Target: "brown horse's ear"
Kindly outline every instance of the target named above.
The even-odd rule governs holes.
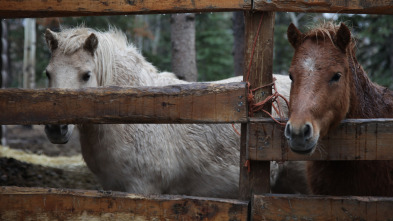
[[[56,33],[51,31],[50,29],[46,29],[45,34],[45,38],[48,46],[51,51],[53,51],[58,48],[58,44],[57,35]]]
[[[345,52],[347,47],[349,44],[351,40],[351,34],[349,29],[345,24],[341,23],[340,27],[336,34],[335,42],[338,48],[339,48],[344,52]]]
[[[288,40],[295,49],[303,42],[303,36],[304,38],[303,32],[302,34],[292,22],[287,29],[287,34]]]
[[[94,56],[94,54],[97,48],[98,44],[98,39],[94,33],[92,33],[85,41],[83,48]]]

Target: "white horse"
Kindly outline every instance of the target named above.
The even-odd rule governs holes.
[[[97,176],[104,189],[145,194],[180,194],[217,197],[236,198],[238,194],[239,172],[239,156],[240,140],[230,124],[115,124],[111,125],[84,124],[78,125],[83,157],[91,171]],[[85,28],[75,28],[56,33],[47,30],[45,34],[47,43],[52,53],[52,57],[46,69],[50,87],[75,89],[87,87],[115,86],[160,86],[172,84],[184,84],[188,82],[177,79],[172,73],[158,73],[155,67],[145,60],[133,45],[129,44],[124,34],[116,30],[111,30],[107,32],[100,32]],[[45,130],[49,139],[55,143],[66,143],[74,127],[70,125],[47,125]],[[288,97],[290,82],[286,76],[275,76],[278,80],[278,88]],[[219,83],[241,81],[240,77],[223,80]]]

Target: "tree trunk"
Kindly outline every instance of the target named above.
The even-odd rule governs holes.
[[[233,25],[234,45],[233,51],[234,63],[234,75],[237,76],[241,76],[243,75],[244,65],[244,35],[245,30],[244,17],[244,13],[242,12],[234,12],[232,22],[233,20]]]
[[[35,19],[33,19],[27,18],[29,19],[25,19],[25,32],[24,49],[23,70],[23,87],[26,88],[35,88],[35,72],[36,40],[36,23]]]
[[[288,12],[289,15],[292,23],[297,27],[299,27],[299,20],[305,15],[304,13],[296,15],[296,13],[294,12]]]
[[[135,15],[134,18],[134,27],[135,38],[134,43],[139,50],[142,51],[143,51],[143,37],[139,30],[143,27],[143,22],[144,24],[143,17],[141,17],[145,15]]]
[[[153,55],[157,55],[160,38],[161,30],[161,16],[162,15],[158,14],[154,16],[155,20],[154,35],[154,38],[152,44],[152,53]]]
[[[0,23],[0,59],[0,88],[5,88],[8,72],[8,49],[7,32],[7,28],[5,20],[1,20]],[[0,125],[0,145],[6,145],[6,137],[5,139],[6,128],[4,125]]]
[[[389,69],[392,70],[393,70],[393,47],[391,44],[387,47],[390,47],[388,48],[389,54],[388,52],[389,56],[389,63],[390,61]],[[393,33],[390,33],[389,37],[390,41],[387,42],[393,42]],[[393,72],[392,73],[393,75]]]
[[[175,14],[171,15],[171,30],[172,52],[172,72],[176,74],[179,78],[188,81],[197,81],[196,51],[195,48],[195,14],[186,13],[184,14]]]

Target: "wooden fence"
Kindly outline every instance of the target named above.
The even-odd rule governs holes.
[[[196,83],[187,86],[120,88],[108,88],[76,90],[54,89],[29,90],[19,89],[0,89],[0,124],[88,123],[241,123],[242,137],[241,135],[240,184],[241,200],[219,200],[202,198],[154,197],[147,197],[116,193],[108,195],[93,191],[83,192],[48,189],[3,187],[0,191],[0,217],[12,219],[43,218],[96,218],[107,219],[116,218],[181,219],[274,220],[298,219],[309,220],[353,220],[387,220],[393,218],[393,199],[381,197],[350,197],[271,195],[269,186],[270,160],[393,160],[393,152],[391,148],[393,119],[347,120],[341,124],[340,128],[323,140],[326,152],[308,157],[292,154],[287,147],[282,128],[258,113],[252,118],[248,117],[246,101],[246,88],[244,84],[213,85]],[[8,0],[0,2],[0,18],[107,15],[128,14],[238,11],[244,11],[246,41],[245,64],[251,63],[249,82],[256,88],[272,81],[273,37],[275,11],[348,13],[393,14],[393,0],[366,0],[362,1],[342,0],[202,0],[187,1],[169,0],[164,1],[146,0],[85,0],[81,1],[75,0]],[[271,93],[271,88],[263,88],[256,92],[255,100],[262,100]],[[82,111],[62,111],[61,116],[53,113],[52,109],[65,110],[77,109]],[[250,160],[251,172],[241,165]],[[187,103],[192,98],[196,109],[191,108]],[[253,48],[253,39],[259,34],[255,48]],[[262,16],[262,31],[257,31]],[[247,212],[248,202],[252,211]],[[255,55],[251,60],[252,49]],[[170,103],[176,105],[164,105]]]

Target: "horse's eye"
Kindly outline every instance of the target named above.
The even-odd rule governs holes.
[[[45,73],[49,81],[51,79],[50,74],[46,69]]]
[[[293,78],[291,74],[289,74],[289,77],[292,82],[293,80]]]
[[[340,72],[339,72],[335,73],[335,74],[332,78],[329,83],[338,82],[340,79],[342,75]]]
[[[85,73],[84,73],[82,77],[82,80],[86,82],[90,79],[91,75],[90,71]]]

